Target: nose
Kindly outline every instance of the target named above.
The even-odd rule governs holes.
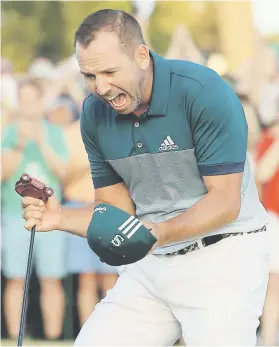
[[[109,92],[111,88],[110,84],[107,82],[105,77],[103,76],[99,76],[97,77],[96,78],[96,89],[97,93],[101,96],[104,96],[109,93]]]

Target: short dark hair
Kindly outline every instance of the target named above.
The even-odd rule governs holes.
[[[109,32],[113,32],[117,34],[119,38],[121,46],[127,51],[131,52],[137,45],[142,44],[146,44],[143,37],[142,31],[140,25],[136,19],[131,15],[123,11],[110,9],[104,9],[93,13],[83,20],[75,34],[75,47],[77,42],[81,44],[82,47],[86,48],[95,38],[96,33],[104,31]]]

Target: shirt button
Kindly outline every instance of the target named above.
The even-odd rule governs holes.
[[[140,123],[139,125],[139,122],[135,122],[134,125],[135,127],[139,127]]]
[[[143,146],[141,142],[138,142],[137,145],[138,148],[141,148]]]

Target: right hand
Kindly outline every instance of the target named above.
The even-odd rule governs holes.
[[[24,225],[27,230],[31,230],[34,225],[36,225],[36,231],[45,232],[54,230],[59,229],[59,225],[61,220],[62,212],[62,208],[60,204],[54,195],[52,195],[45,204],[42,200],[31,197],[26,196],[21,199],[22,207],[22,216],[26,221],[25,225]]]

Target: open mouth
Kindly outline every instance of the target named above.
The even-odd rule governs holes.
[[[127,99],[126,95],[123,93],[118,94],[115,98],[109,99],[108,100],[114,108],[119,108],[123,107],[126,103]]]

